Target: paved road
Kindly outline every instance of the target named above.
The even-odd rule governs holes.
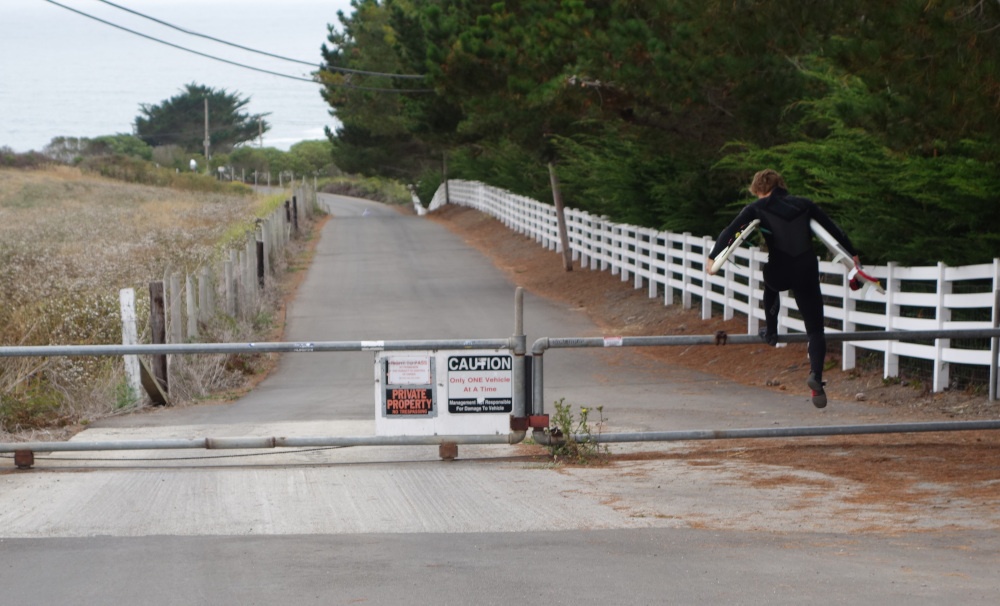
[[[971,519],[957,507],[942,506],[931,516],[913,518],[881,506],[842,508],[849,485],[821,491],[748,484],[738,463],[701,467],[653,457],[602,468],[557,468],[525,461],[512,446],[463,446],[454,462],[439,461],[436,447],[375,447],[265,452],[197,451],[39,456],[34,471],[0,471],[0,602],[15,604],[108,604],[128,601],[152,604],[360,604],[493,604],[528,601],[563,604],[796,604],[803,603],[994,604],[1000,587],[1000,516]],[[488,261],[438,225],[370,202],[335,196],[322,196],[335,218],[325,226],[314,263],[288,315],[287,341],[502,338],[513,333],[514,287]],[[605,406],[611,431],[849,423],[879,419],[882,414],[853,403],[836,402],[817,413],[802,394],[784,396],[728,383],[710,375],[658,366],[632,350],[562,350],[546,354],[546,401],[562,398],[576,406]],[[369,353],[286,354],[276,372],[240,402],[169,410],[104,422],[74,438],[82,440],[253,435],[371,435],[374,430],[373,359]],[[600,334],[580,313],[527,294],[525,325],[529,338]],[[865,530],[893,524],[905,531],[880,535]],[[669,452],[675,445],[630,446]]]

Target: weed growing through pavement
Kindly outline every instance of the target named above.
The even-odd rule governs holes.
[[[596,436],[599,436],[605,421],[603,414],[603,406],[592,408],[581,407],[578,418],[574,415],[571,405],[565,403],[565,398],[554,402],[555,411],[546,434],[550,437],[548,448],[552,457],[556,461],[562,460],[577,464],[588,464],[601,461],[608,452],[607,446],[599,443],[595,437],[595,431],[591,426],[590,416],[592,412],[597,412],[597,418],[594,422],[596,429]]]

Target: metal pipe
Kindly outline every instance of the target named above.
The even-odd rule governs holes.
[[[0,346],[0,357],[92,356],[114,356],[144,354],[229,354],[277,352],[281,353],[371,351],[400,351],[454,349],[514,349],[513,338],[497,339],[360,341],[229,343],[212,343],[120,345],[21,346]]]
[[[660,432],[641,432],[580,435],[574,434],[569,438],[577,442],[612,443],[673,441],[693,441],[698,440],[798,437],[904,433],[965,431],[976,430],[993,430],[1000,429],[1000,420],[985,420],[984,421],[940,422],[818,426],[751,428],[720,430],[687,430]],[[537,430],[532,433],[533,440],[544,445],[555,445],[566,439],[562,437],[556,438]]]
[[[537,340],[532,346],[532,355],[541,354],[545,349],[567,348],[649,346],[730,345],[759,344],[763,343],[758,335],[735,335],[688,335],[602,337],[580,338],[545,338]],[[1000,337],[1000,328],[979,329],[902,331],[826,332],[826,339],[831,342],[854,341],[918,340]],[[797,343],[808,342],[809,336],[803,333],[778,335],[778,343]]]
[[[507,434],[446,436],[442,435],[408,436],[289,437],[211,437],[192,439],[159,439],[92,442],[36,442],[0,443],[0,453],[21,451],[46,452],[148,450],[203,449],[248,449],[304,447],[393,446],[408,445],[439,445],[443,443],[468,444],[517,444],[525,438],[526,431],[514,431]]]
[[[532,363],[532,413],[535,415],[544,415],[544,370],[543,357],[544,351],[549,348],[549,338],[543,338],[536,341],[533,346]]]
[[[525,387],[526,375],[525,371],[526,337],[523,326],[523,287],[517,287],[515,291],[515,320],[514,333],[512,337],[512,353],[513,357],[512,374],[512,415],[516,418],[525,418]]]

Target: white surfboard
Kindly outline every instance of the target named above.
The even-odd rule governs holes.
[[[736,235],[731,243],[724,249],[723,249],[713,261],[710,271],[712,274],[716,273],[749,235],[751,235],[760,223],[760,219],[755,219],[740,230]]]
[[[833,263],[840,262],[850,269],[849,279],[855,277],[859,278],[863,285],[861,294],[863,298],[872,287],[880,294],[885,294],[885,290],[877,279],[864,272],[855,265],[852,255],[820,224],[814,218],[810,222],[811,229],[814,233],[834,255]]]

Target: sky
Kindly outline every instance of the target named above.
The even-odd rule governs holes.
[[[103,24],[43,0],[0,0],[0,144],[18,151],[41,150],[54,136],[97,136],[131,132],[141,104],[156,105],[179,93],[187,83],[201,84],[251,99],[246,112],[265,115],[272,128],[263,138],[263,145],[284,149],[301,140],[324,138],[324,127],[335,128],[338,124],[320,95],[319,85],[256,72],[188,53]],[[352,12],[349,0],[112,0],[117,4],[179,27],[241,45],[310,63],[305,65],[264,57],[179,32],[96,0],[57,0],[60,4],[183,47],[266,70],[308,79],[312,64],[321,64],[320,46],[326,41],[328,23],[338,26],[337,11]]]

